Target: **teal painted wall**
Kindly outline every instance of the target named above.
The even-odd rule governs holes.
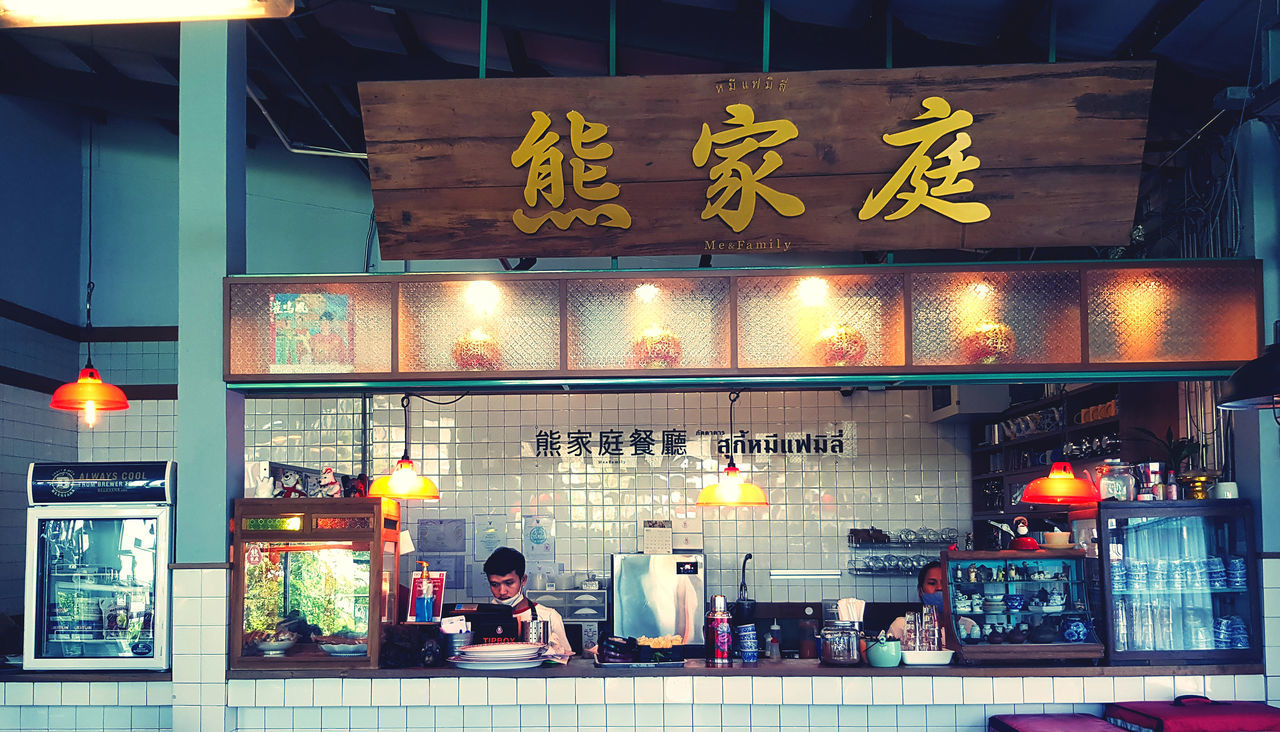
[[[95,129],[98,165],[94,182],[97,215],[95,223],[95,322],[100,325],[171,325],[177,322],[177,137],[150,122],[114,118]],[[365,249],[372,198],[367,177],[352,161],[302,156],[285,151],[275,140],[264,140],[246,155],[247,266],[250,273],[347,273],[364,271]],[[392,264],[391,271],[402,271],[401,262]],[[113,282],[129,282],[127,287],[112,287]]]
[[[65,110],[12,97],[0,96],[0,151],[0,221],[4,222],[0,237],[0,297],[73,323],[82,320],[83,285],[79,271],[79,242],[81,234],[81,175],[80,118]]]

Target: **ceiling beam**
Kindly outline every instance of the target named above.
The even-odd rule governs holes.
[[[1152,9],[1134,28],[1117,48],[1114,54],[1117,58],[1150,58],[1154,47],[1177,27],[1201,4],[1203,0],[1159,0]]]
[[[514,74],[518,77],[547,77],[552,75],[545,68],[530,59],[526,49],[522,33],[517,29],[503,27],[502,33],[508,58]]]
[[[1007,14],[997,32],[993,46],[998,53],[1030,62],[1045,61],[1048,53],[1032,41],[1027,29],[1033,27],[1043,14],[1051,11],[1052,0],[1023,0],[1013,4],[1013,10]]]

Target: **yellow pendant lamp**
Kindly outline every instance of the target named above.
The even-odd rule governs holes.
[[[733,418],[733,406],[740,396],[740,392],[735,391],[729,393],[730,405],[729,436],[730,444],[729,461],[718,482],[704,487],[699,493],[696,506],[769,506],[764,490],[759,486],[742,480],[739,470],[734,462],[732,452]]]
[[[388,498],[401,500],[412,499],[436,502],[440,501],[440,494],[436,485],[428,478],[417,474],[413,461],[409,458],[409,441],[410,435],[409,412],[410,396],[407,394],[402,397],[402,406],[405,418],[405,442],[404,453],[391,474],[376,478],[370,486],[368,496],[373,497]]]

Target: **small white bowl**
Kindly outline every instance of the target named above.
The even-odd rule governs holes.
[[[902,662],[906,665],[945,665],[950,664],[954,652],[952,650],[930,651],[910,651],[904,650],[902,653]]]
[[[260,641],[256,644],[258,649],[266,656],[281,656],[285,655],[285,651],[295,645],[297,639],[291,639],[279,641]]]

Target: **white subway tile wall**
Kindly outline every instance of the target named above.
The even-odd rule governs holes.
[[[0,612],[11,615],[22,614],[25,571],[25,521],[28,502],[26,487],[27,470],[30,462],[73,461],[77,459],[76,414],[49,409],[50,395],[0,384]]]
[[[109,382],[117,384],[177,384],[177,341],[131,341],[126,342],[102,342],[92,344],[92,355],[94,364]],[[83,363],[88,353],[87,345],[82,343],[79,347],[80,362]]]
[[[246,703],[263,704],[271,699],[284,703],[284,680],[270,681],[278,686],[277,693],[256,696],[251,686],[226,680],[229,588],[229,571],[221,568],[185,568],[172,570],[173,620],[172,655],[172,703],[173,729],[194,732],[224,732],[235,727],[235,717],[228,707]]]
[[[0,317],[0,365],[29,373],[45,375],[55,379],[74,380],[84,360],[76,361],[76,344],[64,338]]]
[[[176,456],[177,400],[132,400],[127,411],[100,413],[97,424],[92,428],[81,425],[78,437],[78,457],[79,461],[172,460]],[[95,349],[95,366],[97,357]]]
[[[486,732],[511,729],[614,730],[683,729],[752,730],[925,730],[947,732],[984,730],[989,715],[1081,712],[1098,715],[1108,701],[1170,700],[1163,690],[1147,696],[1141,677],[1083,677],[999,678],[996,702],[975,702],[989,697],[990,684],[980,689],[957,677],[847,677],[843,678],[765,677],[746,678],[688,677],[609,678],[601,696],[599,679],[379,679],[385,688],[375,693],[369,709],[284,705],[261,699],[251,706],[247,695],[231,694],[238,730],[318,730],[321,719],[325,730],[442,729],[459,726]],[[1178,677],[1195,688],[1218,689],[1215,699],[1261,699],[1261,676],[1192,676]],[[486,703],[472,704],[470,699],[456,699],[460,682],[478,699],[483,684]],[[900,704],[868,705],[870,693],[898,700]],[[1231,691],[1242,687],[1250,689],[1244,697]],[[584,681],[597,687],[584,693]],[[1120,684],[1134,678],[1138,685]]]
[[[855,596],[877,601],[905,601],[915,596],[913,577],[842,576],[838,580],[769,582],[769,569],[844,569],[850,557],[847,529],[874,525],[887,530],[954,527],[964,531],[970,519],[968,435],[964,425],[928,423],[926,390],[858,391],[847,397],[833,391],[744,392],[734,408],[734,431],[745,430],[756,439],[826,436],[827,453],[736,455],[743,476],[768,489],[770,507],[696,509],[698,490],[717,479],[721,467],[714,433],[729,431],[729,400],[726,392],[631,394],[473,395],[443,406],[414,399],[411,404],[410,454],[421,473],[435,479],[443,495],[439,506],[408,502],[404,514],[406,528],[425,518],[467,519],[469,540],[476,515],[549,516],[555,519],[556,560],[568,571],[607,572],[608,555],[638,551],[639,520],[696,516],[703,518],[709,592],[735,592],[742,554],[753,553],[747,579],[753,597],[762,601],[813,601],[828,597]],[[387,473],[404,450],[404,420],[399,394],[371,396],[366,425],[360,399],[249,399],[246,403],[246,459],[275,461],[358,474],[363,461],[362,431],[367,429],[369,448],[366,465],[372,476]],[[560,457],[539,455],[538,432],[560,432]],[[663,431],[684,430],[684,455],[663,455]],[[631,440],[634,430],[652,431],[654,455],[639,455]],[[603,432],[620,432],[620,455],[600,455]],[[586,448],[571,455],[572,431],[588,433]]]
[[[1264,661],[1267,674],[1265,678],[1265,699],[1273,705],[1280,705],[1280,559],[1276,558],[1261,559],[1261,571],[1263,582],[1264,647],[1265,651]],[[1249,693],[1254,691],[1255,682],[1250,681],[1245,690],[1235,689],[1235,693]],[[1225,679],[1231,677],[1209,677]]]

